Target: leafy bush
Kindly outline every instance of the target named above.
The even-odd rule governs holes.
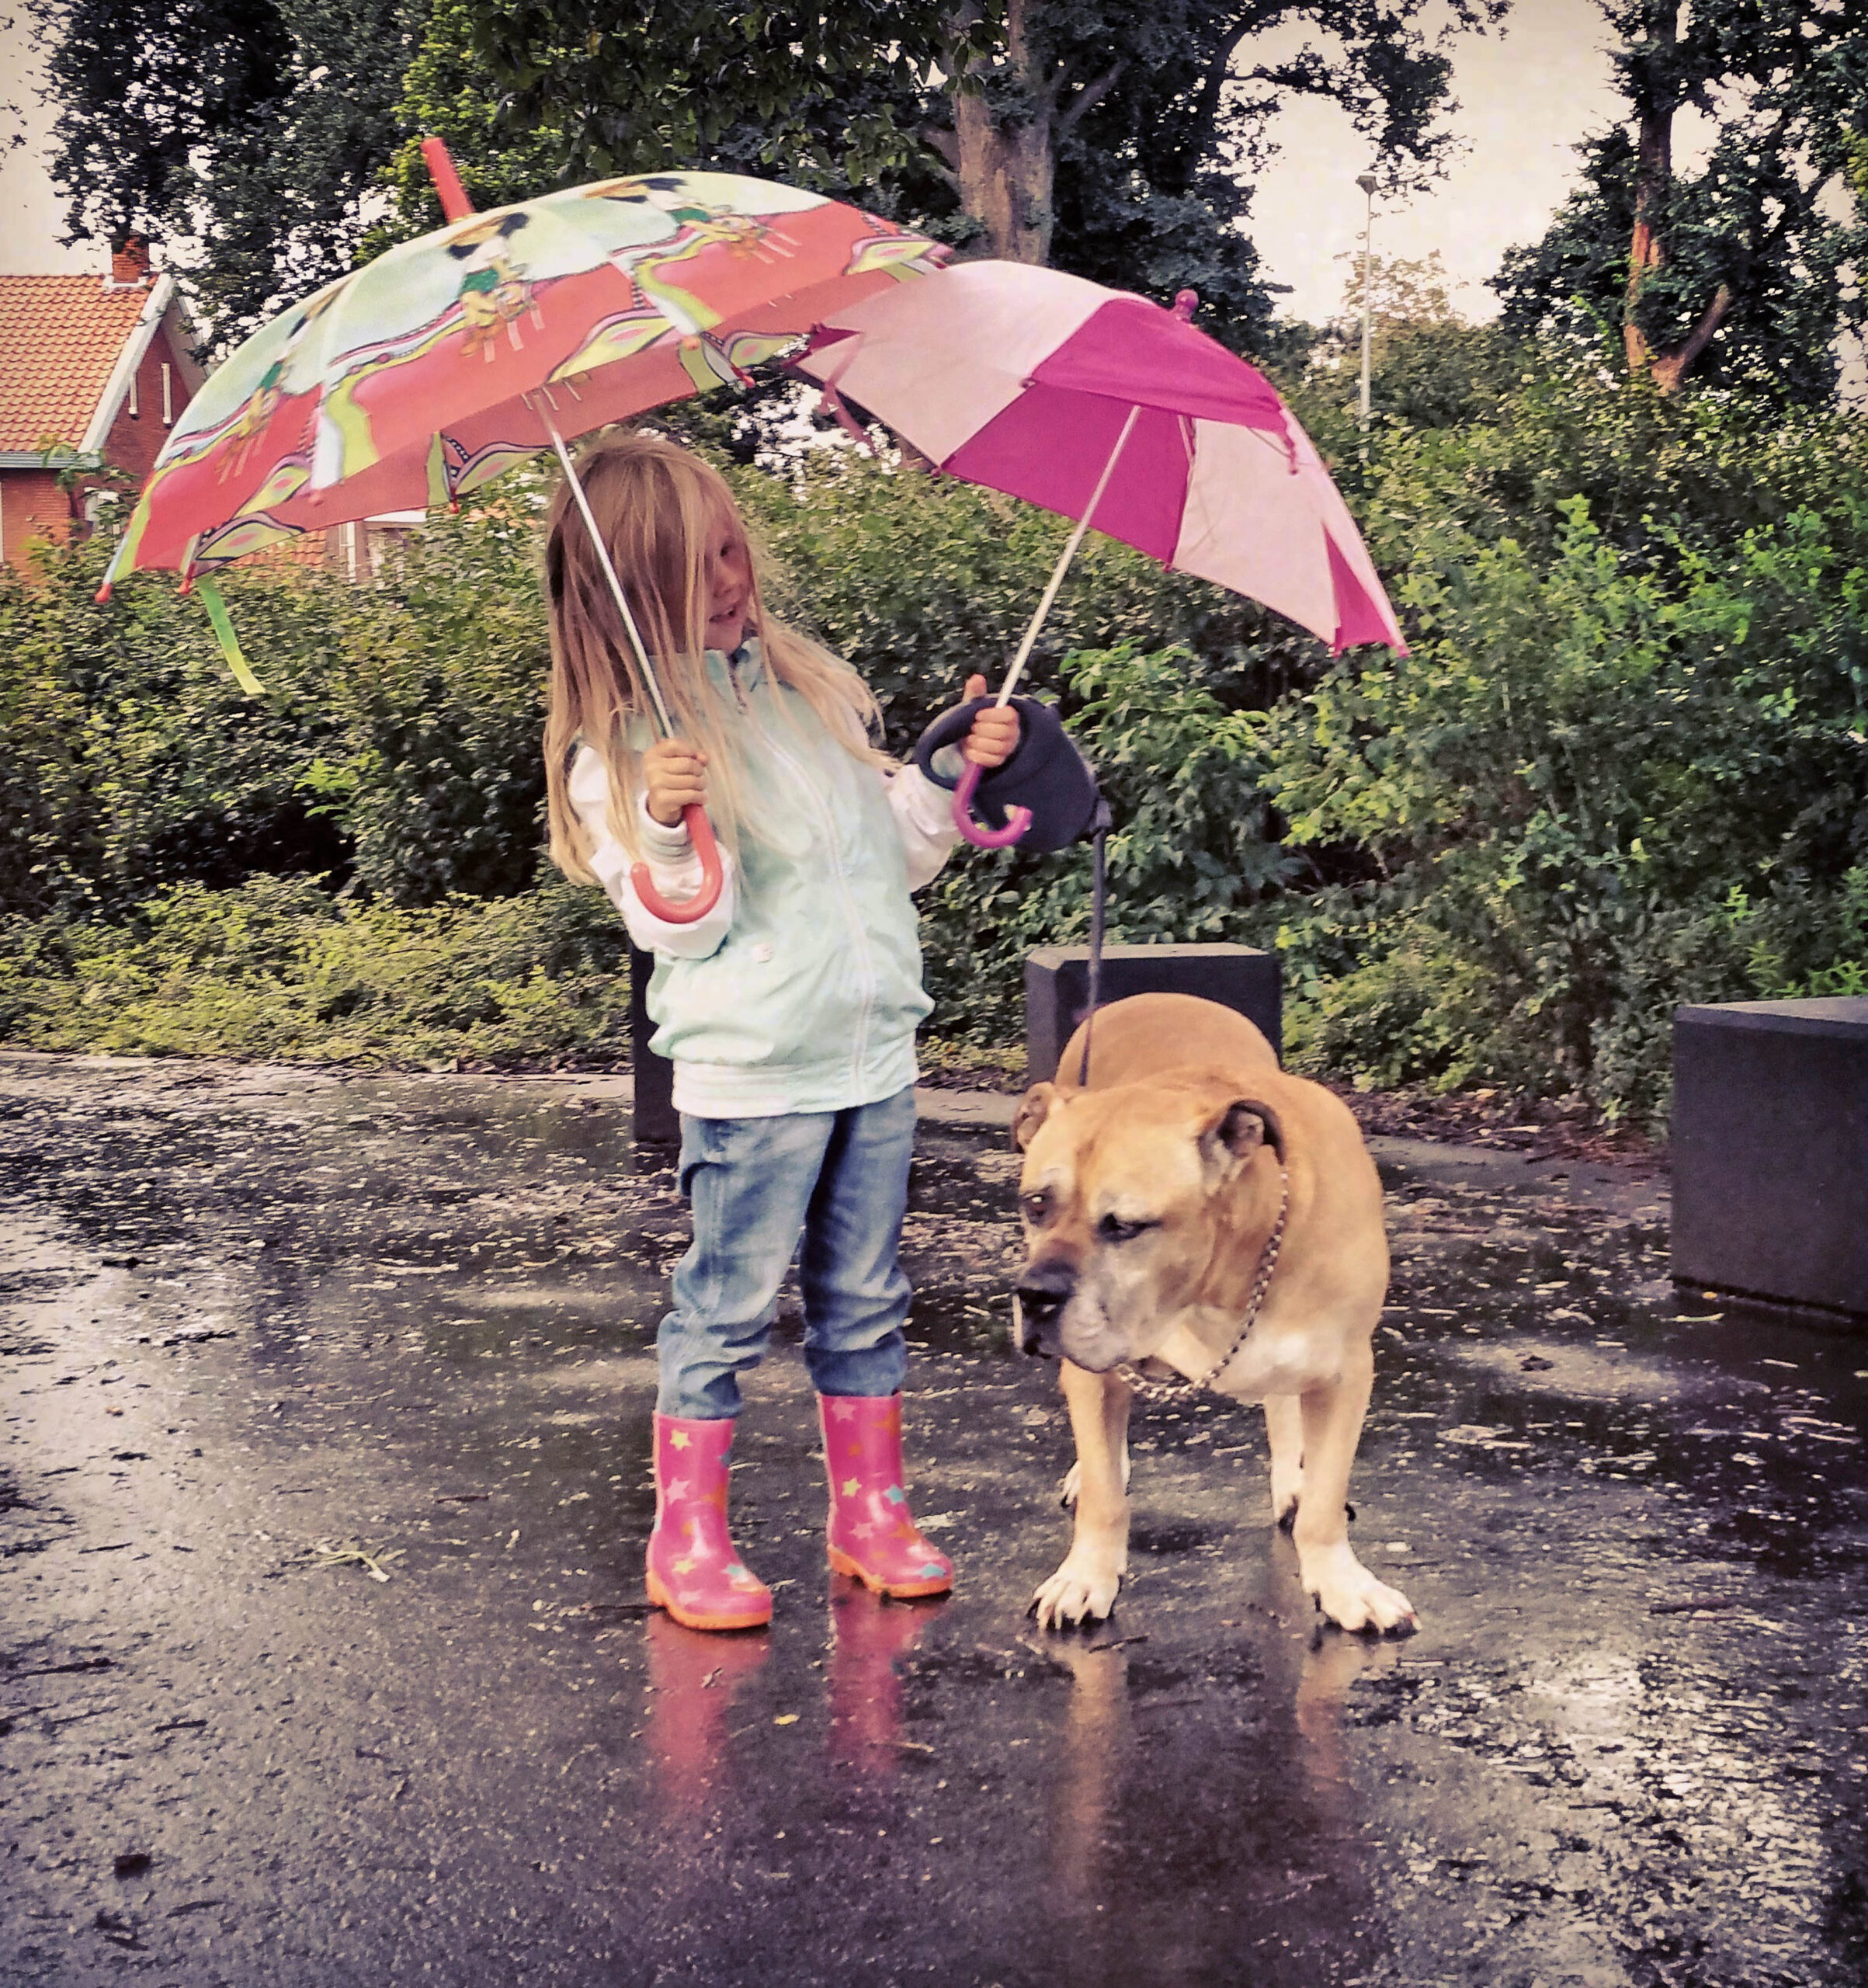
[[[165,888],[126,923],[59,917],[0,923],[0,1038],[27,1048],[445,1064],[456,1059],[496,1062],[581,1051],[620,1051],[627,1043],[627,952],[618,919],[598,894],[554,882],[504,901],[459,898],[415,910],[334,897],[308,878],[259,876],[231,891],[183,884]]]
[[[1457,519],[1425,527],[1401,593],[1418,637],[1414,655],[1340,671],[1264,721],[1268,789],[1287,818],[1287,846],[1345,845],[1375,874],[1321,893],[1286,923],[1307,1055],[1337,1064],[1350,1052],[1372,1076],[1575,1086],[1608,1111],[1654,1116],[1665,1105],[1666,1017],[1674,1002],[1759,992],[1767,930],[1782,947],[1769,974],[1780,984],[1826,968],[1825,947],[1848,942],[1832,918],[1791,912],[1827,904],[1868,849],[1868,768],[1862,721],[1868,672],[1868,505],[1850,495],[1706,550],[1676,527],[1651,526],[1644,558],[1617,552],[1581,495],[1559,501],[1554,554],[1545,560],[1512,537],[1482,544]]]
[[[238,589],[241,627],[273,694],[263,701],[248,699],[232,680],[198,603],[179,599],[172,582],[141,577],[123,586],[101,609],[92,600],[109,547],[96,542],[45,551],[36,571],[0,568],[0,715],[8,746],[0,770],[0,911],[38,915],[57,909],[121,909],[162,886],[189,878],[218,886],[256,872],[342,868],[344,842],[303,785],[307,770],[332,747],[338,722],[320,692],[331,636],[318,588],[259,581]]]
[[[398,905],[433,903],[453,893],[498,896],[528,888],[538,872],[543,779],[539,746],[548,647],[533,561],[536,489],[518,481],[473,518],[441,520],[411,540],[388,578],[373,586],[320,571],[238,570],[222,582],[234,621],[267,695],[249,699],[232,679],[203,611],[165,575],[132,575],[102,608],[92,599],[109,547],[104,540],[44,549],[34,570],[0,569],[0,711],[9,746],[0,783],[0,912],[121,909],[182,880],[222,888],[255,874],[332,874]]]
[[[1665,1107],[1669,1010],[1679,1000],[1860,990],[1868,970],[1868,431],[1848,415],[1780,415],[1712,393],[1668,401],[1487,333],[1441,325],[1388,341],[1366,460],[1357,450],[1344,377],[1303,381],[1298,410],[1328,450],[1410,631],[1408,658],[1365,649],[1338,665],[1256,608],[1092,536],[1034,658],[1033,685],[1057,700],[1114,802],[1109,931],[1115,940],[1236,939],[1281,947],[1293,1062],[1370,1083],[1493,1084],[1580,1093],[1608,1114],[1657,1119]],[[571,892],[540,869],[540,714],[547,648],[533,573],[539,486],[509,478],[474,516],[436,521],[378,583],[259,572],[228,582],[231,607],[269,695],[249,701],[231,683],[197,606],[147,578],[92,606],[103,546],[49,552],[36,575],[0,574],[0,1034],[36,1045],[217,1048],[269,1055],[501,1055],[592,1044],[620,1024],[620,923],[597,894]],[[970,487],[832,450],[779,477],[734,462],[727,470],[775,561],[776,600],[865,669],[884,700],[895,749],[1014,645],[1064,536],[1062,521]],[[1090,855],[1082,848],[1049,857],[963,855],[922,897],[934,1031],[971,1053],[1016,1039],[1024,953],[1087,931]]]
[[[411,537],[391,583],[349,589],[332,616],[340,638],[330,696],[342,730],[344,758],[324,777],[352,850],[356,882],[366,893],[405,906],[438,903],[452,893],[496,898],[527,889],[541,872],[544,784],[541,743],[550,648],[536,560],[537,485],[509,477],[489,506]]]

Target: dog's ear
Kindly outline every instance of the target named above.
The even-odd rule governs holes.
[[[1234,1097],[1207,1124],[1200,1137],[1201,1152],[1210,1168],[1229,1174],[1249,1159],[1261,1145],[1269,1145],[1282,1163],[1285,1156],[1283,1132],[1276,1114],[1261,1100]]]
[[[1012,1140],[1016,1149],[1025,1151],[1058,1100],[1059,1094],[1054,1085],[1047,1082],[1032,1086],[1022,1100],[1012,1126]]]

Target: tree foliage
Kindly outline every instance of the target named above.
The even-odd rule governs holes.
[[[141,235],[156,239],[182,271],[201,317],[220,339],[245,332],[280,305],[307,294],[347,269],[368,224],[368,201],[398,138],[395,107],[425,9],[421,0],[33,0],[57,105],[53,179],[69,203],[70,239]]]
[[[1863,201],[1864,140],[1868,137],[1868,17],[1850,0],[1598,0],[1615,37],[1616,81],[1627,109],[1622,120],[1582,148],[1583,179],[1540,243],[1511,253],[1495,282],[1511,328],[1592,323],[1613,343],[1628,370],[1672,391],[1689,374],[1715,385],[1742,385],[1805,402],[1828,396],[1836,378],[1832,346],[1838,326],[1868,318],[1859,272],[1868,257],[1868,204]],[[1690,110],[1711,121],[1711,149],[1697,171],[1675,170],[1676,124]]]
[[[436,22],[458,65],[462,20],[507,132],[555,133],[563,179],[720,160],[835,190],[860,188],[866,202],[995,255],[1044,262],[1165,297],[1187,285],[1200,290],[1214,325],[1241,336],[1269,318],[1269,294],[1246,232],[1252,177],[1269,158],[1271,117],[1293,96],[1308,93],[1339,102],[1379,152],[1394,184],[1413,183],[1436,169],[1446,148],[1448,57],[1425,24],[1426,0],[994,0],[994,4],[731,9],[690,0],[592,30],[575,0],[464,0],[464,14]],[[1452,19],[1467,27],[1497,18],[1503,0],[1451,0]],[[1253,52],[1275,30],[1307,30],[1298,51],[1272,58]]]
[[[1425,0],[851,0],[811,8],[682,0],[595,18],[576,0],[34,0],[60,103],[55,179],[71,202],[74,234],[150,234],[185,268],[203,316],[225,337],[439,216],[415,143],[429,131],[448,139],[475,199],[494,204],[592,178],[653,168],[720,166],[845,194],[957,242],[1162,295],[1198,289],[1214,327],[1237,339],[1266,332],[1270,298],[1248,234],[1252,181],[1271,156],[1270,120],[1293,96],[1321,96],[1343,105],[1398,187],[1430,176],[1446,151],[1449,60]],[[1505,0],[1450,0],[1437,11],[1463,28],[1496,19]],[[371,198],[386,179],[395,211],[384,217]]]

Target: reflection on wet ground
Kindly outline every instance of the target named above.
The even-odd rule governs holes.
[[[0,1058],[0,1343],[9,1390],[0,1503],[0,1787],[5,1866],[0,1981],[700,1983],[1591,1984],[1846,1984],[1868,1978],[1868,1341],[1679,1301],[1665,1281],[1662,1192],[1610,1170],[1384,1142],[1398,1273],[1355,1490],[1358,1550],[1421,1608],[1422,1635],[1386,1645],[1314,1632],[1287,1541],[1269,1531],[1260,1420],[1226,1405],[1145,1412],[1137,1426],[1135,1569],[1113,1621],[1087,1636],[1042,1637],[1022,1611],[1066,1538],[1054,1492],[1068,1449],[1052,1376],[1006,1346],[1012,1157],[984,1134],[928,1129],[908,1236],[921,1293],[911,1415],[916,1507],[961,1569],[950,1600],[887,1606],[825,1574],[814,1417],[796,1351],[781,1350],[755,1380],[734,1476],[740,1541],[779,1596],[769,1635],[700,1637],[646,1611],[640,1593],[654,1319],[685,1224],[670,1174],[633,1152],[613,1082],[390,1077]]]

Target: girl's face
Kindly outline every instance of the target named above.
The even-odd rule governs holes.
[[[737,520],[729,514],[717,513],[710,524],[705,556],[704,580],[707,592],[707,646],[731,655],[744,640],[747,613],[752,599],[752,572],[749,550]]]

